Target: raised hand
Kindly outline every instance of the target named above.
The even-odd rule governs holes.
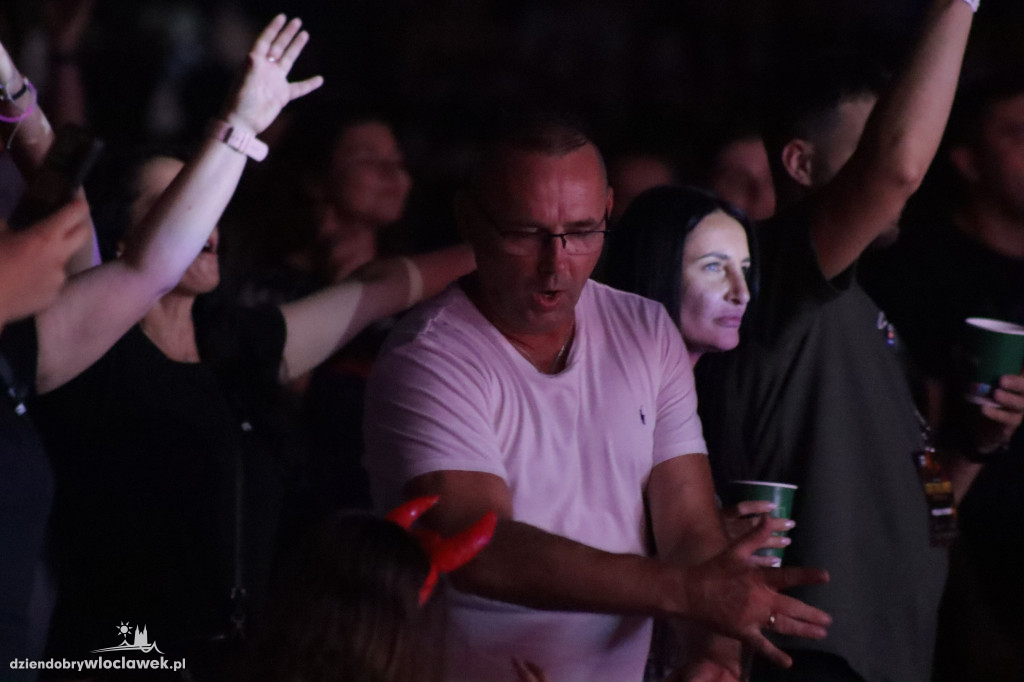
[[[238,86],[229,99],[222,118],[234,125],[242,124],[250,128],[257,134],[265,130],[288,102],[308,94],[322,85],[323,79],[319,76],[296,82],[288,82],[287,77],[293,65],[309,39],[308,33],[301,29],[301,21],[296,18],[286,22],[286,17],[282,13],[273,19],[258,37],[248,55],[246,67]]]
[[[90,235],[88,207],[84,200],[78,199],[26,230],[18,232],[0,231],[0,324],[34,314],[48,307],[57,296],[65,280],[65,266],[68,260]]]
[[[768,546],[772,525],[764,524],[735,541],[725,550],[708,561],[685,570],[684,586],[687,616],[722,634],[738,639],[782,667],[792,665],[790,657],[773,645],[764,635],[763,631],[769,629],[779,633],[814,639],[825,638],[831,619],[829,615],[796,599],[783,595],[779,591],[800,585],[828,583],[827,571],[811,568],[765,568],[752,565],[749,560],[757,548]]]

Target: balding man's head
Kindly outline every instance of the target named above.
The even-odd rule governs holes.
[[[504,175],[512,157],[528,154],[551,157],[562,157],[588,146],[594,147],[604,182],[607,186],[607,174],[603,158],[590,136],[581,125],[561,118],[545,117],[530,117],[500,126],[493,136],[484,144],[479,160],[468,182],[468,190],[479,196],[483,194],[489,183]]]

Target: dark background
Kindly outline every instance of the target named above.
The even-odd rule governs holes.
[[[255,0],[248,2],[168,0],[98,0],[79,54],[90,125],[111,144],[156,139],[195,140],[217,108],[256,30],[278,11],[302,17],[313,38],[295,70],[297,78],[321,72],[327,81],[323,89],[286,111],[293,114],[305,106],[339,113],[373,111],[396,126],[418,185],[411,203],[447,202],[445,193],[455,184],[478,131],[492,121],[497,110],[533,105],[573,112],[587,119],[606,155],[626,150],[654,150],[676,159],[685,180],[700,168],[707,145],[732,129],[754,126],[761,101],[772,98],[773,83],[827,51],[842,48],[892,68],[897,66],[914,36],[927,3],[923,0],[635,0],[520,1],[422,0]],[[983,0],[969,50],[967,73],[983,64],[1018,59],[1024,42],[1024,5],[1018,0]],[[0,34],[24,70],[45,88],[45,66],[40,66],[41,0],[0,1]]]

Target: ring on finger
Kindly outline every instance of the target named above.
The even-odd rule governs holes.
[[[771,613],[768,618],[766,629],[773,629],[777,618],[776,614]]]

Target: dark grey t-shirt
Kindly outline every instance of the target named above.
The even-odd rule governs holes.
[[[697,365],[700,411],[717,482],[743,477],[798,484],[794,513],[797,525],[785,558],[788,564],[822,567],[831,573],[831,584],[792,590],[793,595],[829,612],[835,618],[826,641],[783,640],[786,647],[823,650],[840,655],[866,680],[928,681],[930,675],[937,609],[946,573],[946,550],[930,547],[927,506],[912,454],[923,446],[919,421],[891,331],[877,307],[858,285],[851,270],[828,282],[820,270],[805,213],[786,214],[758,228],[762,279],[755,306],[749,311],[738,350],[706,357]]]

